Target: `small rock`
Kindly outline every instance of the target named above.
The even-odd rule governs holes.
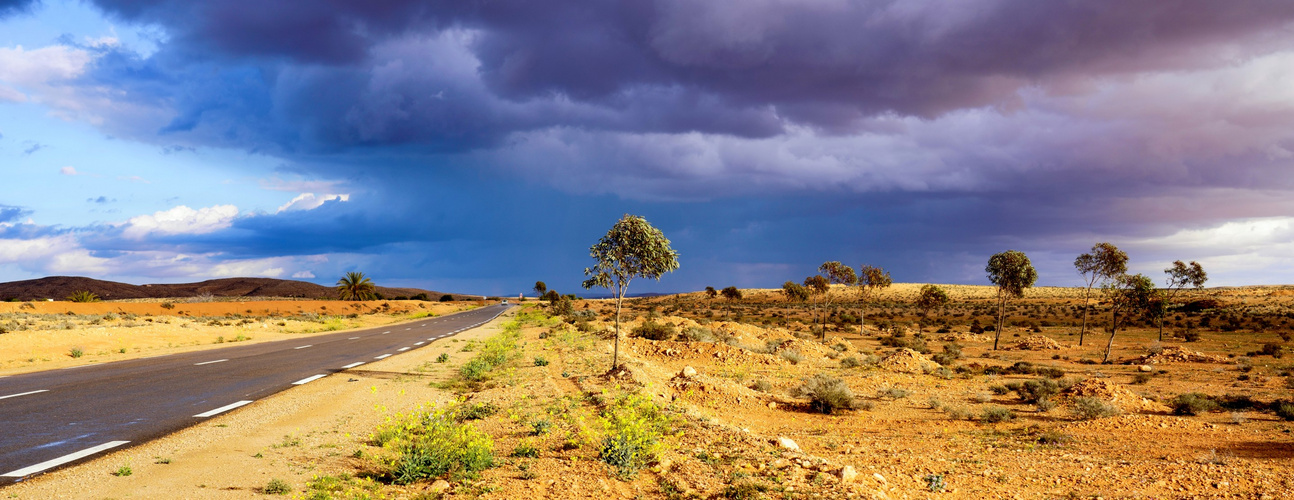
[[[443,479],[439,479],[430,486],[430,490],[435,493],[442,493],[449,489],[451,485],[449,482]]]
[[[884,485],[888,484],[888,483],[884,476],[879,473],[873,473],[873,477],[879,482]]]
[[[769,409],[776,409],[777,405],[777,403],[775,402],[769,402],[767,406],[768,406]]]
[[[852,483],[856,481],[858,474],[854,467],[849,465],[846,465],[839,470],[837,474],[842,483]]]
[[[680,374],[684,378],[692,378],[698,375],[697,371],[693,367],[689,366],[685,366]]]
[[[777,443],[781,448],[792,451],[800,451],[800,448],[797,443],[789,438],[783,437],[777,437]]]
[[[1144,372],[1151,372],[1155,369],[1152,366],[1148,365],[1140,365],[1138,368],[1139,371]]]

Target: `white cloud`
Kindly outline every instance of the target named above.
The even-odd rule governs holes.
[[[238,215],[238,208],[232,205],[221,205],[202,208],[197,210],[181,205],[165,211],[160,211],[150,215],[143,215],[131,218],[126,224],[123,234],[126,238],[139,239],[150,234],[204,234],[230,227],[233,221]]]
[[[87,64],[93,60],[92,55],[87,51],[67,46],[57,45],[27,51],[20,45],[12,48],[0,47],[0,80],[22,86],[38,86],[53,82],[77,77],[83,73]]]
[[[24,93],[10,87],[4,85],[0,85],[0,101],[21,102],[26,102],[28,99]]]
[[[316,195],[313,193],[302,193],[287,203],[279,207],[276,213],[280,213],[291,210],[311,210],[322,206],[325,202],[332,201],[339,201],[344,202],[349,201],[349,194],[332,194]]]
[[[43,237],[28,239],[0,239],[0,264],[16,264],[24,268],[52,274],[100,274],[108,271],[110,260],[94,256],[87,250],[81,247],[79,242],[72,235],[61,236]]]
[[[295,273],[291,275],[292,278],[299,279],[311,279],[316,278],[316,275],[310,271],[300,271]]]
[[[70,166],[65,166],[60,169],[60,174],[70,176],[75,176],[80,174],[74,167]]]
[[[1194,260],[1201,263],[1214,279],[1210,281],[1209,286],[1221,285],[1289,284],[1290,276],[1294,275],[1294,264],[1288,257],[1294,253],[1294,217],[1264,217],[1228,221],[1209,227],[1181,230],[1166,236],[1139,240],[1126,246],[1131,250],[1142,250],[1148,259],[1140,259],[1147,264],[1131,266],[1134,272],[1144,273],[1157,280],[1163,277],[1162,270],[1173,260]]]

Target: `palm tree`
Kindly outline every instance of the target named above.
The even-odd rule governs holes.
[[[353,271],[348,273],[336,283],[340,300],[371,300],[376,299],[375,286],[372,281],[361,272]]]

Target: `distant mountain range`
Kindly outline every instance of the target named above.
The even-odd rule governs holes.
[[[183,298],[207,295],[219,297],[276,297],[322,299],[337,299],[336,288],[301,281],[260,278],[231,278],[210,280],[196,283],[136,285],[81,277],[55,276],[38,279],[0,283],[0,301],[18,300],[22,301],[51,299],[62,300],[77,291],[88,291],[94,293],[104,300],[159,298]],[[424,292],[433,301],[443,296],[442,292],[411,288],[396,288],[377,286],[376,291],[384,298],[411,297]],[[453,294],[456,299],[470,297],[465,295]]]

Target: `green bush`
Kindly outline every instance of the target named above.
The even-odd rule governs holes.
[[[444,363],[448,361],[449,357],[448,353],[441,353],[435,360],[436,363]]]
[[[1061,387],[1055,381],[1047,379],[1026,380],[1013,390],[1019,395],[1022,402],[1033,404],[1050,398],[1060,393]]]
[[[990,423],[995,423],[1012,420],[1015,418],[1014,413],[1010,410],[1001,406],[991,405],[985,408],[984,408],[981,414],[981,420]]]
[[[811,406],[816,410],[826,414],[831,414],[835,411],[843,409],[847,410],[855,408],[854,396],[848,385],[840,379],[824,374],[817,374],[792,391],[794,396],[807,398],[811,400]]]
[[[798,364],[804,360],[803,356],[797,351],[787,349],[789,350],[783,350],[779,352],[779,356],[783,359],[789,362],[794,365]]]
[[[760,379],[753,382],[752,389],[762,392],[767,392],[772,389],[772,384],[766,379]]]
[[[263,489],[264,494],[281,495],[291,493],[292,487],[284,481],[280,479],[274,478],[269,481]]]
[[[1204,393],[1187,393],[1176,396],[1170,403],[1174,415],[1193,416],[1206,412],[1215,410],[1219,408],[1218,403]]]
[[[631,478],[651,461],[659,450],[661,440],[670,425],[670,418],[646,396],[641,394],[627,393],[617,398],[605,407],[601,413],[607,429],[599,454],[601,460],[611,466],[620,478]]]
[[[840,363],[841,368],[849,369],[852,368],[856,368],[862,365],[862,364],[857,358],[853,357],[846,357],[841,360]]]
[[[672,339],[677,335],[677,331],[675,327],[671,325],[657,323],[653,321],[647,321],[632,330],[632,336],[645,338],[651,340],[668,340]]]
[[[1294,421],[1294,401],[1275,401],[1272,406],[1274,413],[1280,418],[1286,421]]]
[[[1117,407],[1098,398],[1090,397],[1078,397],[1073,400],[1074,407],[1072,411],[1077,419],[1084,420],[1089,420],[1119,415],[1122,411]]]
[[[101,301],[100,297],[96,294],[92,292],[84,290],[73,291],[73,293],[67,297],[67,300],[74,302],[88,303],[89,302],[97,302]]]
[[[682,341],[699,342],[712,342],[716,339],[713,333],[709,328],[698,326],[689,326],[682,331],[678,336],[678,340]]]
[[[84,354],[84,350],[81,346],[76,346],[69,349],[69,356],[73,358],[81,358]]]
[[[540,367],[549,365],[549,361],[545,358],[541,356],[536,356],[533,360],[534,366],[540,366]]]
[[[478,410],[463,410],[457,407],[450,407],[445,409],[416,413],[406,417],[394,419],[376,431],[374,440],[383,448],[395,451],[396,456],[387,461],[386,477],[394,483],[402,485],[447,476],[455,478],[474,477],[482,470],[494,466],[493,443],[490,437],[469,424],[459,422],[460,417]]]
[[[539,455],[539,449],[534,444],[534,443],[527,439],[524,439],[515,446],[511,456],[521,458],[537,458]]]

